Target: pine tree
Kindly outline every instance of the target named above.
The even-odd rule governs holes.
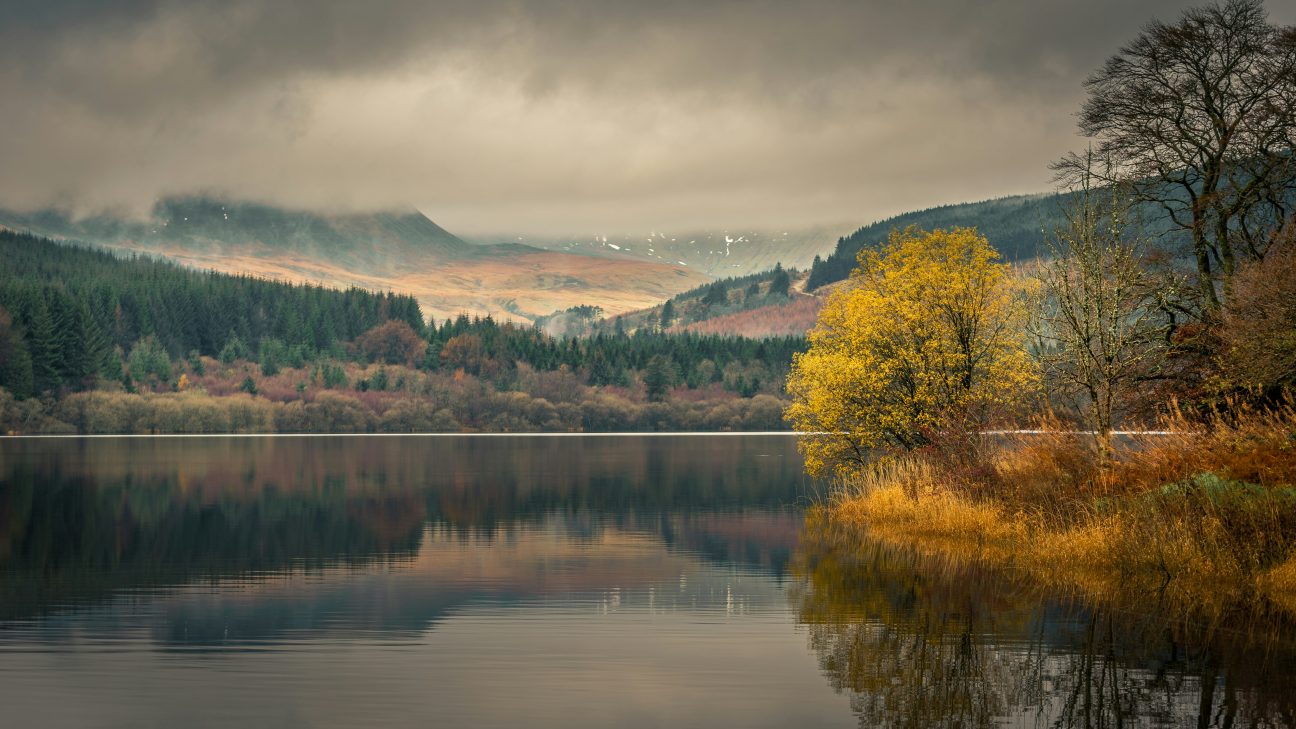
[[[677,370],[674,362],[667,356],[659,354],[649,359],[643,377],[649,401],[657,402],[664,400],[670,387],[675,384],[677,377]]]
[[[663,306],[660,315],[661,328],[664,330],[669,328],[675,320],[675,309],[672,300],[667,300]]]
[[[4,308],[0,306],[0,386],[18,399],[25,399],[33,394],[33,378],[31,358],[21,332],[14,328],[12,317]]]
[[[781,263],[776,265],[769,292],[770,296],[779,296],[788,297],[790,288],[790,277],[786,270],[782,269]]]
[[[53,319],[43,295],[38,292],[34,295],[28,319],[27,342],[32,364],[33,386],[35,392],[46,392],[59,388],[63,367],[58,344],[58,338]]]

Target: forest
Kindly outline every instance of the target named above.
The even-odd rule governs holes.
[[[782,383],[794,353],[805,345],[797,336],[760,339],[675,333],[645,328],[577,338],[552,337],[535,328],[464,316],[426,323],[412,296],[287,283],[192,270],[151,257],[128,257],[13,232],[0,232],[0,426],[7,432],[162,433],[172,432],[573,431],[588,430],[781,429]]]

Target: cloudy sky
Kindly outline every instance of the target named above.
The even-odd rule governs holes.
[[[839,1],[835,0],[510,0],[6,0],[0,8],[0,206],[147,209],[158,195],[205,192],[300,207],[366,209],[414,205],[454,231],[619,232],[709,226],[774,227],[873,220],[905,209],[1049,188],[1048,162],[1079,143],[1073,127],[1083,78],[1153,16],[1172,20],[1187,3],[1168,0]],[[1296,9],[1271,2],[1274,21],[1296,23]]]

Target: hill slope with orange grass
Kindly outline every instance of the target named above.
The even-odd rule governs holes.
[[[703,334],[717,334],[750,337],[762,337],[796,335],[803,335],[814,326],[824,301],[820,296],[797,295],[787,301],[706,319],[672,329]]]
[[[681,266],[647,261],[628,261],[551,251],[513,244],[483,246],[466,243],[415,210],[348,214],[324,214],[202,198],[172,198],[159,201],[149,216],[138,220],[109,215],[76,218],[54,209],[22,214],[0,210],[0,227],[140,254],[164,256],[189,266],[288,281],[399,291],[416,295],[425,315],[442,319],[462,313],[487,314],[509,320],[525,320],[580,304],[595,304],[612,314],[648,307],[709,280],[703,273]]]

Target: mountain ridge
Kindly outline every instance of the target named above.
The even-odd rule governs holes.
[[[292,281],[411,292],[428,315],[444,319],[463,313],[490,315],[512,321],[531,321],[549,312],[596,300],[610,313],[644,308],[708,280],[704,274],[679,266],[653,262],[615,260],[539,249],[515,243],[487,246],[471,244],[443,229],[419,210],[404,210],[333,214],[278,208],[262,204],[193,196],[166,198],[156,203],[149,217],[141,220],[105,214],[77,218],[65,211],[46,209],[28,213],[0,210],[0,227],[104,248],[166,257],[192,267]]]

